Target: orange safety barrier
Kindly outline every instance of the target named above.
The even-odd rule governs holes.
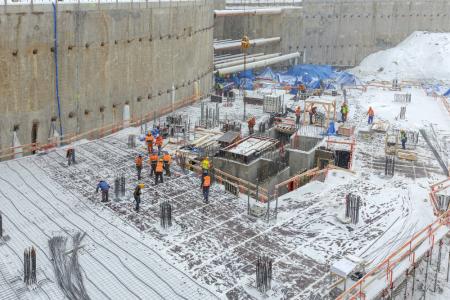
[[[0,149],[0,160],[10,159],[14,158],[16,148],[17,149],[21,149],[21,152],[24,156],[32,154],[36,151],[47,151],[60,145],[65,145],[83,139],[91,140],[100,138],[118,131],[124,128],[124,121],[122,121],[89,130],[83,133],[68,133],[58,138],[52,137],[48,139],[46,143],[42,144],[38,143],[25,144],[17,147],[9,147],[4,149]],[[155,115],[152,111],[141,118],[134,116],[128,122],[130,126],[138,126],[153,119],[153,116],[160,117],[171,112],[172,110],[172,104],[160,110]],[[192,96],[178,101],[173,108],[175,110],[193,103],[202,98],[202,96]]]
[[[412,266],[416,261],[416,256],[415,251],[422,245],[424,241],[428,240],[432,248],[439,240],[435,240],[435,233],[444,226],[450,225],[450,213],[446,212],[434,222],[412,236],[413,237],[401,247],[395,251],[351,287],[345,291],[335,299],[337,300],[352,299],[350,300],[365,299],[366,295],[365,288],[372,282],[371,279],[376,278],[379,272],[386,271],[386,287],[393,287],[394,278],[393,277],[393,269],[406,258],[409,258]]]
[[[448,178],[437,183],[432,185],[430,194],[429,194],[431,202],[433,206],[433,210],[435,215],[438,216],[442,214],[443,213],[439,208],[437,203],[436,194],[437,193],[446,189],[450,187],[450,177],[448,177]]]
[[[237,186],[239,192],[245,194],[249,194],[255,197],[258,196],[258,201],[262,202],[266,202],[269,198],[269,194],[267,190],[254,184],[250,182],[234,176],[218,169],[214,169],[214,176],[217,180],[218,183],[222,184],[225,182]],[[203,172],[200,166],[191,164],[188,164],[188,168],[200,174]]]
[[[450,115],[450,105],[446,97],[438,95],[434,95],[434,97],[437,101],[438,98],[442,103],[446,109],[449,115]]]

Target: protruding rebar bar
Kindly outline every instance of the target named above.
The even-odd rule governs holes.
[[[259,255],[256,264],[256,284],[257,288],[260,292],[265,293],[269,290],[271,289],[272,273],[272,268],[273,260],[269,258],[270,257],[263,255]]]

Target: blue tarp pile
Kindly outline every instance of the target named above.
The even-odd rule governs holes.
[[[446,97],[450,97],[450,88],[447,86],[443,86],[440,84],[425,84],[427,85],[423,85],[423,87],[428,95],[436,94],[437,95],[441,95]]]
[[[443,96],[448,97],[450,97],[450,89],[448,89],[447,92],[444,93]]]
[[[252,69],[244,72],[240,72],[225,78],[216,77],[216,82],[233,82],[236,88],[253,89],[253,82],[255,78],[259,80],[266,80],[274,82],[282,86],[287,86],[296,87],[301,84],[305,85],[307,89],[317,89],[322,87],[326,89],[335,89],[344,86],[352,86],[361,84],[361,82],[353,75],[344,71],[338,71],[328,65],[295,65],[285,72],[274,72],[272,69],[268,67],[261,72],[255,75]],[[297,88],[292,88],[290,93],[297,94]]]

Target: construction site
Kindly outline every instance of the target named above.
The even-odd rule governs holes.
[[[366,0],[168,0],[162,1],[6,0],[0,4],[0,299],[224,299],[393,300],[450,299],[450,20],[450,3],[443,0]]]

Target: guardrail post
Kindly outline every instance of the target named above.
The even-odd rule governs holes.
[[[277,219],[277,215],[278,203],[278,188],[276,188],[275,191],[275,219]]]
[[[259,201],[259,181],[260,180],[256,179],[256,200]]]
[[[250,188],[248,185],[247,190],[248,199],[247,208],[247,214],[250,215]]]

